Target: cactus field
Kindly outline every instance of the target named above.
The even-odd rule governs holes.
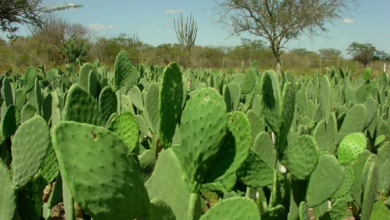
[[[298,77],[286,71],[278,75],[272,70],[259,73],[256,61],[250,64],[250,68],[223,72],[209,69],[182,69],[175,63],[164,66],[149,64],[132,65],[127,52],[123,51],[118,54],[113,70],[97,61],[79,66],[69,64],[63,69],[46,70],[42,67],[30,67],[22,74],[9,72],[1,76],[0,203],[0,220],[265,220],[341,220],[345,219],[390,220],[390,141],[390,79],[388,74],[373,76],[369,67],[361,76],[343,69],[333,69],[325,74],[315,74],[310,77]]]

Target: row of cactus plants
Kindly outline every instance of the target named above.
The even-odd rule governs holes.
[[[362,76],[355,76],[351,73],[333,69],[327,74],[299,78],[284,72],[279,77],[271,70],[260,73],[255,61],[248,70],[223,72],[208,70],[181,70],[174,62],[164,67],[152,65],[132,65],[127,52],[123,51],[118,54],[113,71],[97,62],[84,64],[77,73],[73,65],[67,65],[65,70],[29,67],[23,75],[13,74],[4,76],[1,81],[0,209],[0,220],[21,220],[56,219],[53,208],[63,203],[66,220],[80,218],[98,220],[127,219],[174,220],[236,219],[291,220],[325,219],[340,220],[350,215],[363,220],[390,219],[390,178],[390,158],[389,75],[372,77],[368,68]]]

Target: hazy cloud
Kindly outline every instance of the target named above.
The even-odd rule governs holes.
[[[89,29],[96,30],[105,30],[114,29],[114,27],[109,25],[96,24],[92,24],[88,26]]]
[[[165,14],[175,14],[183,12],[184,11],[180,9],[178,10],[167,10],[166,9]]]
[[[159,27],[164,28],[169,28],[171,26],[168,24],[162,24],[164,25],[159,25]]]
[[[350,24],[350,23],[354,23],[356,21],[354,20],[349,18],[345,18],[344,20],[343,18],[343,23]]]

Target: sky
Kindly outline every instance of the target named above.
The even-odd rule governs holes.
[[[192,14],[198,26],[196,45],[207,46],[232,46],[239,45],[242,37],[253,39],[262,39],[248,34],[231,37],[229,31],[215,24],[217,17],[213,10],[214,4],[213,0],[100,0],[46,0],[47,4],[59,6],[69,4],[81,4],[84,8],[56,12],[56,15],[64,18],[71,23],[79,23],[94,31],[97,36],[113,37],[121,33],[137,34],[141,41],[156,46],[165,43],[178,43],[175,32],[173,22],[173,18],[179,18],[181,12],[184,18]],[[342,51],[343,56],[347,56],[346,49],[352,42],[365,43],[371,43],[378,49],[390,53],[390,0],[360,0],[359,5],[348,15],[340,19],[335,20],[332,24],[327,24],[329,31],[326,38],[319,37],[311,38],[303,36],[298,40],[289,41],[286,45],[287,49],[300,48],[305,48],[310,51],[317,51],[323,48],[334,48]],[[25,35],[29,32],[23,26],[18,34]],[[0,33],[3,38],[6,34]]]

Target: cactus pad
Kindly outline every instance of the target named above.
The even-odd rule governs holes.
[[[12,181],[11,181],[7,167],[3,163],[1,159],[0,162],[0,219],[5,220],[13,220],[14,215],[16,208],[16,195],[12,186]]]
[[[151,200],[150,209],[150,214],[151,214],[150,218],[148,218],[146,219],[153,220],[176,220],[176,218],[171,208],[164,200],[158,198],[154,198]]]
[[[222,160],[218,159],[214,160],[210,167],[209,171],[207,175],[207,181],[221,180],[233,173],[238,169],[248,156],[250,148],[252,144],[251,127],[249,122],[244,113],[240,112],[234,112],[232,113],[228,113],[228,132],[224,138],[222,145],[217,154],[217,158],[225,158]]]
[[[350,191],[354,181],[354,175],[353,171],[351,167],[344,167],[345,169],[345,174],[342,185],[340,187],[332,197],[332,199],[335,199],[342,198],[347,195]]]
[[[251,150],[250,150],[247,158],[241,166],[237,171],[237,176],[241,182],[243,182],[246,186],[251,187],[261,187],[269,185],[273,183],[274,177],[274,171],[275,170],[270,167],[262,160],[260,156],[255,153]]]
[[[50,137],[49,128],[45,120],[40,116],[36,116],[31,119],[23,123],[18,129],[15,134],[13,138],[12,152],[13,158],[13,184],[16,189],[20,188],[27,184],[38,171],[43,161],[50,143]]]
[[[130,76],[131,69],[132,65],[127,51],[121,51],[116,58],[114,69],[114,80],[113,78],[114,84],[114,91],[116,91],[126,84],[127,80]]]
[[[154,83],[151,83],[147,91],[145,102],[145,109],[150,120],[152,129],[156,134],[158,130],[158,124],[159,120],[158,115],[158,102],[159,92],[159,88],[158,84]]]
[[[307,203],[309,207],[313,207],[317,206],[321,204],[327,200],[338,190],[342,183],[344,178],[345,172],[343,167],[339,164],[337,160],[333,155],[327,154],[322,154],[319,158],[317,166],[313,172],[310,176],[306,197]]]
[[[274,72],[268,71],[263,74],[262,81],[262,92],[263,104],[262,102],[263,109],[262,111],[264,115],[266,121],[274,133],[278,134],[279,132],[279,108],[280,96],[279,87],[272,84],[277,84],[276,76]]]
[[[346,215],[347,215],[348,209],[347,201],[344,199],[337,199],[332,205],[330,209],[329,210],[330,219],[335,220],[343,220]]]
[[[100,125],[101,121],[99,111],[95,99],[84,89],[77,85],[73,85],[69,90],[67,94],[65,106],[63,110],[63,117],[62,117],[64,121],[72,121],[89,124]]]
[[[25,93],[31,92],[30,91],[34,88],[35,84],[35,80],[38,76],[37,72],[34,67],[30,67],[25,71],[24,78],[24,88],[23,86]]]
[[[230,197],[232,198],[225,199],[215,205],[202,216],[199,220],[224,219],[229,219],[256,220],[260,220],[259,212],[258,212],[256,204],[250,199],[243,197]]]
[[[296,178],[302,180],[306,179],[315,169],[318,161],[319,155],[319,151],[315,141],[311,136],[307,135],[303,135],[293,140],[286,149],[286,156],[288,165],[292,175]]]
[[[8,78],[6,76],[3,80],[3,84],[1,88],[2,89],[2,93],[4,100],[5,103],[7,107],[13,104],[14,104],[13,91],[12,85]]]
[[[88,85],[90,72],[94,70],[95,68],[92,64],[88,63],[85,63],[81,68],[79,72],[79,86],[83,88],[84,90],[89,91],[88,87],[90,86]]]
[[[340,164],[345,164],[354,160],[365,150],[366,146],[366,139],[363,133],[353,133],[344,137],[340,144],[337,152],[338,154],[338,159]]]
[[[7,108],[4,116],[1,121],[2,131],[2,138],[5,139],[10,138],[15,132],[17,128],[16,121],[16,110],[14,105],[13,104],[9,106]]]
[[[106,125],[110,116],[117,111],[117,106],[118,104],[116,95],[114,91],[111,87],[107,86],[101,91],[99,98],[99,108],[103,125]]]
[[[349,134],[356,132],[361,132],[364,130],[366,122],[367,115],[367,111],[365,105],[363,104],[356,104],[348,111],[339,131],[337,143],[340,143],[343,138]]]
[[[133,113],[129,112],[125,112],[115,116],[109,124],[107,129],[117,134],[124,142],[128,148],[130,152],[134,152],[133,151],[137,146],[139,133],[137,120],[133,114]]]
[[[159,133],[161,142],[164,148],[170,147],[172,143],[172,139],[175,133],[175,129],[181,113],[182,108],[183,96],[183,88],[182,75],[178,66],[176,63],[171,63],[164,69],[162,77],[159,94],[158,104],[159,122]]]
[[[62,176],[75,200],[94,220],[107,219],[128,219],[138,218],[147,213],[149,206],[149,199],[137,164],[133,157],[129,155],[127,147],[117,135],[101,127],[82,123],[72,122],[59,122],[52,132],[52,139]],[[99,195],[99,200],[96,200],[96,195]],[[128,204],[132,204],[130,208]],[[83,147],[80,147],[81,142]]]
[[[217,91],[208,88],[206,89],[201,89],[189,99],[182,114],[180,130],[181,140],[181,150],[183,158],[183,167],[185,171],[187,183],[191,192],[197,192],[199,189],[203,180],[207,173],[209,167],[216,156],[221,145],[221,142],[226,133],[227,123],[226,105]]]
[[[256,78],[254,70],[250,69],[249,69],[247,73],[246,73],[242,84],[241,85],[241,94],[247,94],[251,92],[254,88],[256,80]]]
[[[309,209],[306,202],[305,203],[304,201],[300,203],[299,208],[299,220],[309,220],[310,218],[309,213]]]

